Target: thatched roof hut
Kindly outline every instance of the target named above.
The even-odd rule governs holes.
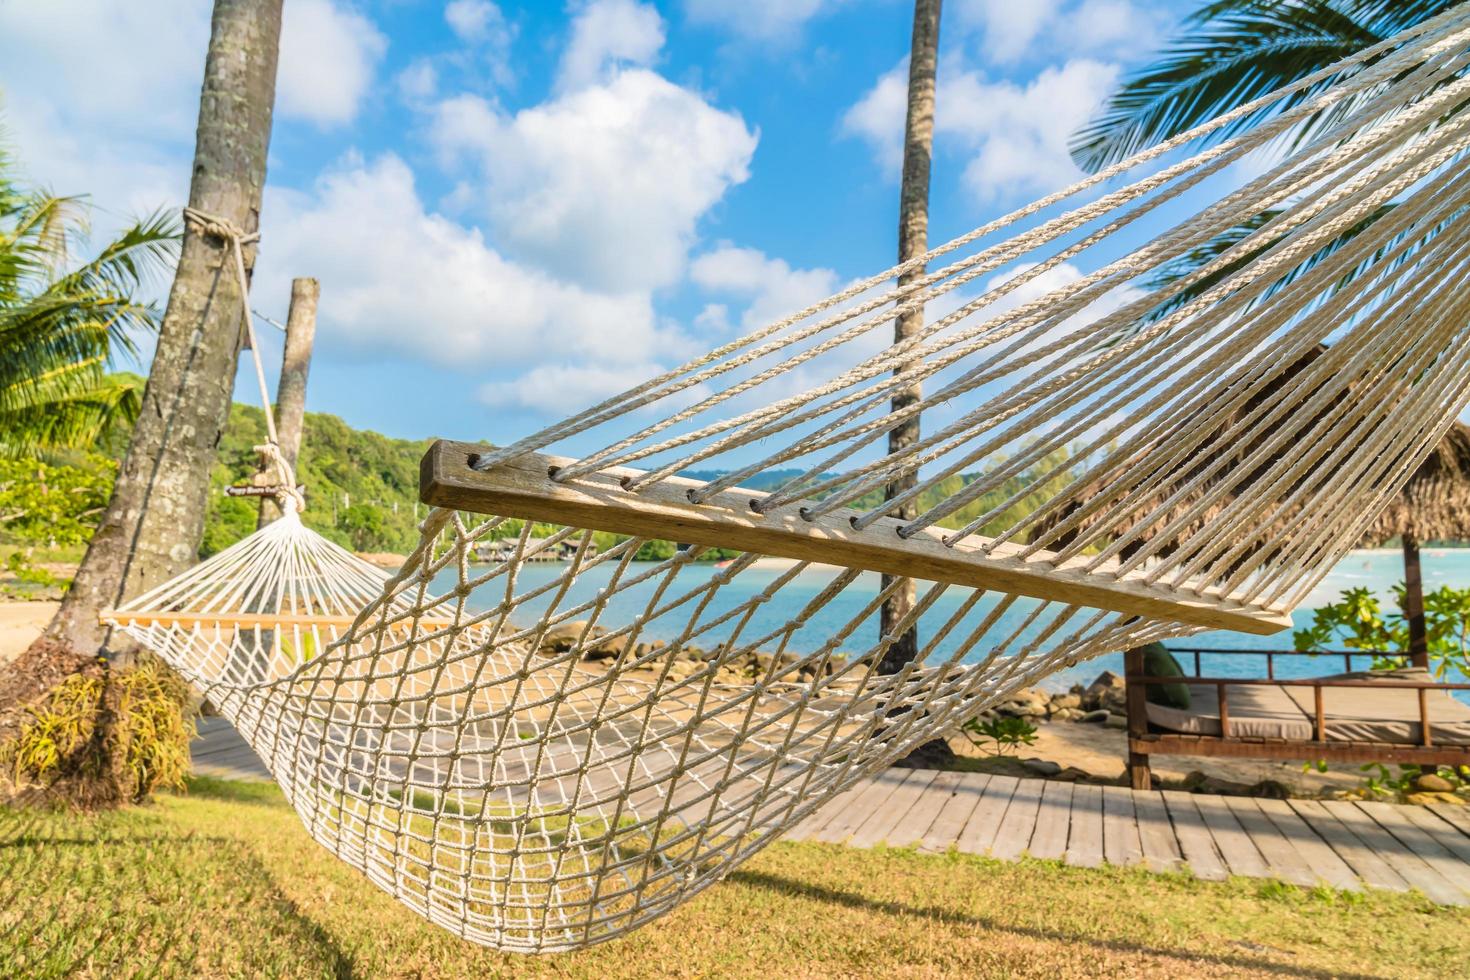
[[[1245,459],[1273,433],[1273,428],[1258,433],[1244,446],[1225,439],[1222,432],[1246,417],[1328,350],[1320,344],[1270,379],[1225,423],[1215,420],[1208,435],[1162,487],[1139,501],[1135,496],[1126,514],[1117,511],[1150,470],[1151,448],[1140,451],[1082,490],[1074,501],[1032,530],[1032,541],[1047,535],[1062,521],[1088,503],[1106,505],[1072,532],[1061,536],[1051,546],[1063,547],[1100,521],[1133,540],[1120,552],[1127,559],[1148,541],[1160,556],[1170,554],[1200,531],[1241,493],[1258,484],[1281,456],[1278,452],[1248,472],[1233,461]],[[1418,542],[1433,540],[1470,540],[1470,427],[1457,421],[1361,539],[1364,546],[1378,546],[1398,537],[1405,547],[1406,577],[1411,593],[1404,612],[1412,617],[1423,606],[1415,604],[1419,593]],[[1232,569],[1248,560],[1264,558],[1278,546],[1275,534],[1298,517],[1299,505],[1277,513],[1271,525],[1248,529],[1257,539],[1235,560]],[[1215,497],[1214,503],[1170,535],[1172,540],[1159,542],[1156,535],[1200,501],[1207,492]],[[1178,488],[1192,483],[1209,468],[1215,476],[1159,512],[1160,505]],[[1231,461],[1219,468],[1222,456]]]
[[[1382,545],[1392,539],[1410,535],[1419,542],[1436,541],[1470,540],[1470,426],[1457,421],[1432,453],[1428,456],[1365,534],[1363,544],[1370,546]]]

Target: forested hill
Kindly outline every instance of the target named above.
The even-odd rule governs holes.
[[[417,524],[427,510],[418,500],[419,461],[433,439],[403,440],[351,428],[337,416],[307,412],[298,476],[307,489],[305,524],[352,551],[407,553],[418,543]],[[12,519],[0,522],[0,545],[78,545],[85,542],[108,494],[117,459],[126,443],[126,433],[121,433],[98,453],[70,453],[48,461],[0,461],[0,513]],[[247,536],[257,525],[258,499],[225,496],[226,486],[249,483],[258,463],[254,447],[265,440],[264,416],[258,408],[235,404],[212,473],[202,557],[212,554]],[[942,520],[942,526],[957,527],[1004,504],[993,525],[1009,525],[1066,485],[1074,475],[1060,453],[1037,464],[1047,476],[1025,494],[1031,474],[1014,477]],[[930,488],[919,501],[920,511],[960,490],[976,476],[956,475]],[[769,473],[747,485],[768,490],[799,474],[793,470]],[[638,554],[644,558],[665,558],[674,552],[673,542],[648,542]],[[520,522],[507,520],[492,537],[520,532]],[[856,502],[859,507],[876,506],[883,499],[880,491]],[[716,470],[682,474],[707,480],[722,475]],[[598,544],[605,547],[617,538],[600,534]],[[538,526],[534,533],[544,535],[552,530]],[[724,557],[727,553],[716,549],[709,557]]]
[[[307,507],[302,519],[312,529],[354,551],[407,553],[418,542],[417,522],[426,511],[418,501],[419,462],[432,440],[402,440],[351,427],[334,415],[307,412],[297,480],[307,486]],[[235,403],[212,475],[209,513],[201,552],[206,555],[230,545],[255,529],[259,504],[255,499],[224,496],[225,486],[249,483],[259,460],[253,448],[265,441],[264,414],[259,408]]]

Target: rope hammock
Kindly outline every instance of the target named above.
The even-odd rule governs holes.
[[[1470,372],[1468,113],[1470,13],[1459,7],[1285,88],[502,449],[439,442],[424,459],[422,496],[433,505],[416,551],[395,575],[376,570],[287,517],[104,617],[159,654],[202,691],[260,754],[314,838],[419,914],[472,941],[527,952],[573,949],[620,935],[690,899],[856,781],[1023,687],[1099,654],[1215,628],[1271,633],[1348,549],[1465,406]],[[905,588],[904,575],[922,581],[911,610],[880,636],[877,611]],[[930,431],[902,451],[885,452],[887,432],[921,412]],[[890,645],[917,629],[919,655],[893,674],[877,669]],[[928,318],[916,337],[887,344],[891,320],[913,310]],[[890,413],[891,395],[920,381],[925,394],[910,408]],[[687,546],[656,562],[634,558],[658,540]],[[884,500],[884,488],[910,477],[915,487]]]

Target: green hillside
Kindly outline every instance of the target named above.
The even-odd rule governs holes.
[[[306,525],[352,551],[408,553],[418,542],[417,524],[427,510],[417,499],[419,462],[432,440],[403,440],[352,428],[335,415],[307,413],[298,477],[307,489]],[[80,547],[90,536],[115,473],[115,461],[126,443],[125,432],[95,453],[71,453],[44,461],[0,461],[0,544],[51,549]],[[209,508],[200,555],[208,557],[256,529],[258,499],[225,496],[225,487],[249,483],[258,461],[253,447],[265,441],[264,415],[259,408],[235,404],[212,472]],[[1029,472],[968,503],[939,523],[953,529],[1006,504],[986,530],[1010,525],[1068,483],[1073,475],[1061,453],[1041,460],[1038,471],[1062,468],[1025,496],[1005,504],[1033,478]],[[955,475],[929,488],[919,501],[921,511],[974,482],[975,474]],[[663,559],[675,553],[673,542],[649,541],[638,553],[641,559]],[[773,486],[800,473],[793,470],[764,475],[768,478],[751,486]],[[521,521],[505,521],[490,538],[519,534]],[[874,507],[883,499],[880,491],[857,500],[858,507]],[[597,544],[604,549],[620,538],[612,534],[597,534]],[[734,552],[714,548],[705,557],[716,559],[733,556]],[[685,474],[709,480],[721,474],[717,470]],[[538,525],[532,533],[545,537],[555,528]]]
[[[298,480],[307,486],[307,508],[303,516],[304,523],[335,542],[356,551],[406,553],[418,540],[416,525],[426,511],[418,501],[418,463],[432,440],[403,440],[349,427],[341,418],[323,413],[306,413]],[[208,555],[230,545],[255,529],[259,505],[256,499],[224,496],[224,487],[248,483],[259,459],[253,448],[265,441],[264,415],[260,409],[236,403],[232,411],[211,478],[210,508],[201,553]]]

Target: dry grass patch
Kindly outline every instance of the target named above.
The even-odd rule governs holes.
[[[925,856],[903,851],[866,851],[815,844],[778,844],[678,911],[629,936],[577,954],[525,959],[473,946],[417,918],[310,841],[274,786],[198,780],[187,797],[164,797],[155,805],[90,816],[0,810],[0,975],[9,976],[526,976],[938,976],[1462,976],[1470,974],[1470,955],[1464,944],[1470,913],[1436,907],[1417,895],[1347,895],[1238,880],[1217,884],[1135,871],[1074,869],[1047,862],[1000,863],[959,855]]]

